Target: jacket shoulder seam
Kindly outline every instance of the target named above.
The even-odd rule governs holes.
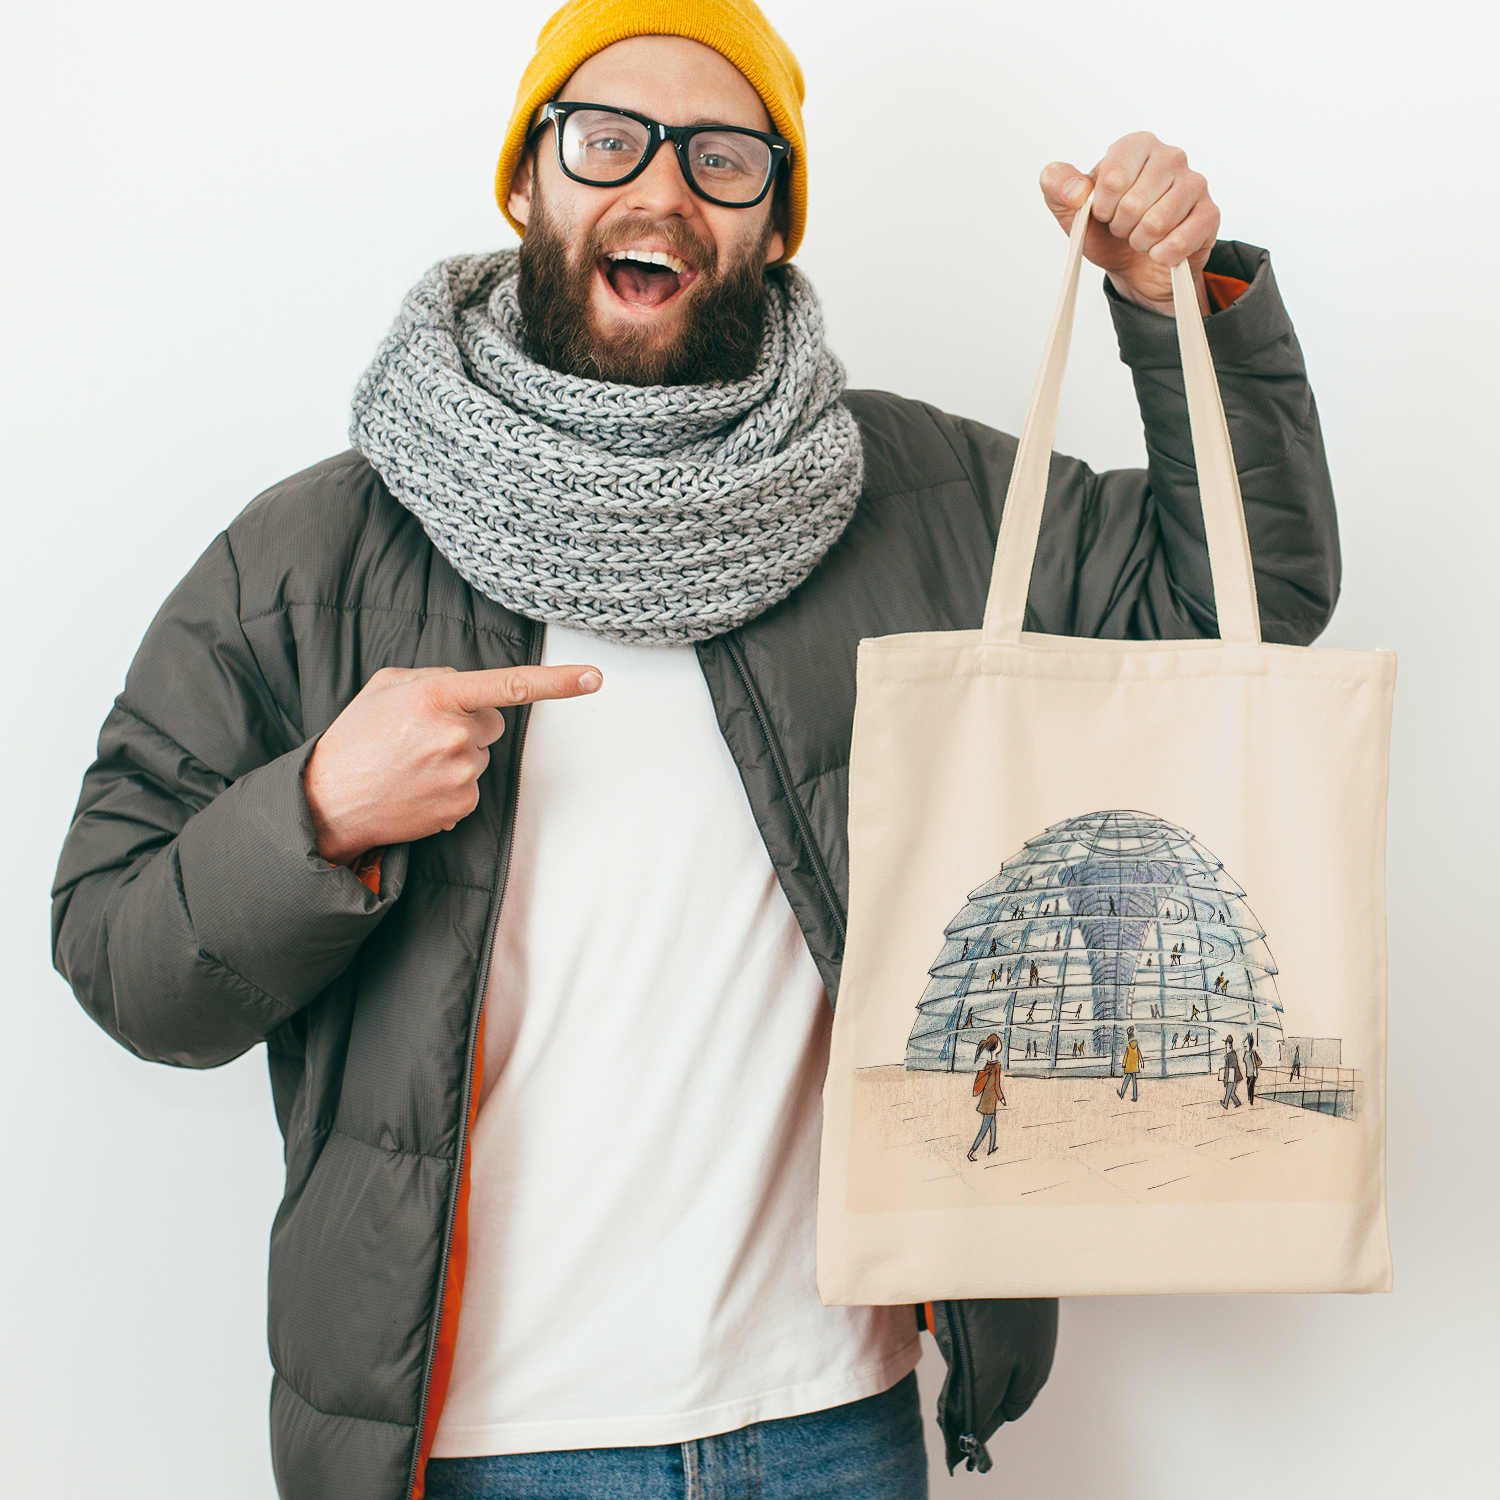
[[[899,396],[890,392],[862,390],[851,394],[881,397],[909,411],[920,412],[927,422],[943,439],[959,466],[963,482],[967,483],[971,493],[977,496],[977,487],[974,473],[964,455],[955,444],[949,428],[957,419],[924,401]],[[908,489],[894,488],[871,498],[885,498],[895,495],[913,495],[937,489],[943,485],[961,482],[956,477],[932,484]]]
[[[924,402],[917,403],[932,426],[940,435],[957,462],[969,486],[972,495],[977,499],[978,493],[977,478],[966,455],[955,441],[953,426],[959,420]]]
[[[299,742],[299,730],[271,689],[265,677],[258,655],[245,633],[245,620],[242,613],[243,589],[241,571],[228,528],[222,534],[227,557],[234,576],[236,593],[234,604],[234,614],[241,640],[249,659],[253,664],[256,678],[267,702],[273,705],[282,726],[284,750],[292,750]]]

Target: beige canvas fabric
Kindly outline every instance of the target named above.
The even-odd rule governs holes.
[[[1150,642],[1054,638],[1021,631],[1082,259],[1082,211],[1006,502],[983,630],[884,637],[860,643],[851,772],[849,935],[826,1086],[818,1229],[818,1285],[827,1304],[1045,1295],[1386,1290],[1392,1285],[1384,1186],[1386,949],[1383,864],[1394,654],[1263,645],[1238,482],[1214,372],[1187,267],[1173,271],[1174,296],[1221,640]],[[986,1116],[973,1090],[977,1072],[998,1057],[1004,1104]]]

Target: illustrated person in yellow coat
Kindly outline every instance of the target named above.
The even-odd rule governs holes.
[[[1135,1038],[1133,1027],[1128,1027],[1127,1032],[1128,1041],[1122,1067],[1124,1075],[1118,1097],[1122,1099],[1127,1086],[1132,1090],[1132,1102],[1138,1102],[1138,1078],[1142,1062],[1141,1052]]]
[[[998,1035],[991,1033],[979,1046],[979,1054],[990,1053],[989,1059],[977,1073],[972,1092],[980,1097],[976,1108],[982,1117],[982,1123],[967,1156],[968,1161],[974,1161],[980,1144],[988,1133],[989,1139],[987,1154],[993,1154],[996,1149],[996,1106],[1006,1106],[1001,1083],[1001,1066],[996,1052],[999,1042]]]

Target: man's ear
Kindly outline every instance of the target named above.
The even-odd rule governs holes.
[[[781,259],[785,252],[786,236],[789,224],[789,197],[790,175],[788,170],[784,167],[778,171],[777,180],[772,191],[771,220],[771,233],[767,242],[765,264],[770,265]]]
[[[522,154],[512,178],[507,199],[507,207],[512,217],[523,226],[528,225],[531,210],[532,188],[535,154],[531,149]]]

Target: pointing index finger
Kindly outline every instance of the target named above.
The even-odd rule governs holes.
[[[583,696],[597,691],[602,684],[602,673],[595,667],[583,665],[522,666],[460,672],[433,682],[431,690],[438,695],[453,709],[464,712],[474,712],[484,708],[503,708],[542,700]]]

